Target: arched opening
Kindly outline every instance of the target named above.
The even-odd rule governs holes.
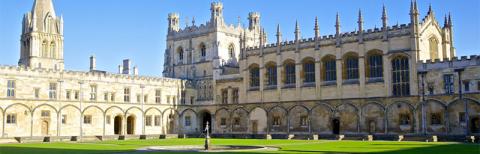
[[[267,124],[267,112],[263,109],[258,107],[256,108],[250,112],[249,116],[250,120],[250,125],[251,133],[254,134],[262,134],[266,132]]]
[[[114,134],[117,135],[121,135],[122,121],[122,117],[119,115],[115,117],[114,120]]]
[[[332,120],[332,125],[333,129],[332,127],[333,134],[337,134],[337,136],[340,132],[340,119],[338,118],[336,118]]]
[[[480,119],[477,117],[473,118],[472,117],[470,126],[471,128],[471,133],[480,133]]]
[[[127,119],[127,134],[131,135],[134,134],[135,130],[135,117],[133,116],[128,116]]]
[[[212,117],[210,113],[206,111],[201,114],[202,122],[200,125],[201,125],[202,132],[203,132],[207,131],[205,130],[207,122],[208,122],[209,126],[208,128],[210,133],[213,131],[212,128]]]
[[[229,53],[228,51],[229,57],[230,58],[234,58],[235,56],[235,49],[233,44],[230,44],[228,48]]]

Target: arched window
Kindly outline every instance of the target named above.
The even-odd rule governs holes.
[[[234,58],[235,56],[235,49],[233,44],[230,44],[228,49],[229,53],[228,51],[229,57],[230,58]]]
[[[200,45],[201,57],[205,57],[206,55],[206,47],[204,43],[201,43]]]
[[[344,71],[343,76],[344,74],[344,79],[348,80],[352,80],[357,79],[359,78],[358,65],[358,57],[356,54],[350,53],[344,56],[344,65],[343,67]]]
[[[367,65],[366,69],[367,73],[366,73],[368,78],[379,78],[383,77],[383,60],[381,51],[372,51],[367,54],[367,59],[366,63]]]
[[[43,41],[42,46],[42,57],[46,57],[45,58],[49,56],[48,52],[49,48],[48,50],[48,45],[47,41]]]
[[[249,67],[251,68],[249,69],[250,73],[250,87],[253,88],[258,88],[260,85],[259,81],[260,79],[259,77],[260,73],[258,65],[255,65],[255,64]]]
[[[392,76],[393,92],[392,92],[394,96],[406,96],[410,95],[409,78],[409,62],[408,57],[403,56],[399,56],[394,58],[391,62],[392,64]]]
[[[56,58],[56,46],[55,42],[51,42],[50,45],[50,57],[52,58]]]
[[[323,65],[322,69],[323,79],[325,81],[336,81],[336,61],[334,56],[326,56],[322,61]]]
[[[315,81],[315,64],[313,59],[307,59],[303,61],[303,71],[304,83],[314,83]]]
[[[277,84],[277,67],[275,63],[270,63],[266,65],[266,74],[267,82],[267,86],[276,86]]]
[[[295,71],[295,63],[291,61],[288,61],[284,63],[285,77],[285,82],[284,80],[285,85],[295,84],[296,80]]]
[[[439,58],[438,53],[438,40],[435,38],[433,37],[429,39],[430,56],[430,59],[434,60]]]
[[[177,51],[179,59],[179,60],[183,60],[184,56],[184,52],[182,47],[179,47]]]

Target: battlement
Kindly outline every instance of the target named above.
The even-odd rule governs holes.
[[[451,59],[446,58],[444,59],[438,59],[422,61],[418,61],[417,66],[418,71],[424,71],[436,69],[455,68],[463,68],[471,66],[480,66],[480,55],[471,55],[468,57],[469,56],[454,57]]]
[[[19,66],[4,65],[0,65],[0,73],[5,74],[27,75],[30,76],[43,76],[55,78],[69,78],[73,79],[94,80],[132,80],[140,82],[159,82],[163,84],[180,84],[184,82],[184,80],[171,78],[160,77],[144,76],[123,74],[107,73],[108,72],[96,71],[87,72],[79,71],[65,70],[43,69],[27,67]]]

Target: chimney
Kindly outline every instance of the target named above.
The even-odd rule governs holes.
[[[96,70],[96,58],[93,54],[90,58],[90,71],[92,71]]]
[[[123,62],[123,69],[122,74],[130,74],[130,65],[131,63],[129,59],[124,59]]]
[[[134,76],[138,76],[138,68],[139,67],[135,66],[133,68],[133,74]]]

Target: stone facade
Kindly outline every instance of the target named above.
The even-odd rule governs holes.
[[[36,0],[32,12],[25,14],[23,25],[21,54],[18,66],[0,66],[0,73],[0,127],[2,138],[32,136],[81,136],[146,135],[175,134],[201,134],[206,122],[210,123],[214,135],[280,134],[313,135],[352,134],[356,135],[367,134],[383,135],[400,134],[425,134],[462,135],[467,131],[477,135],[480,131],[480,56],[456,58],[453,40],[453,25],[450,15],[442,26],[438,25],[431,7],[424,19],[420,21],[416,2],[412,2],[410,13],[411,23],[389,26],[386,8],[382,9],[382,28],[363,30],[363,15],[359,12],[358,31],[342,33],[340,18],[337,14],[336,35],[321,36],[316,19],[314,29],[316,35],[312,38],[302,39],[298,23],[295,30],[295,40],[283,42],[280,26],[277,27],[276,43],[268,43],[266,34],[260,24],[260,14],[256,12],[249,13],[249,26],[227,25],[223,20],[223,3],[211,3],[211,21],[197,26],[194,19],[191,25],[181,29],[179,13],[168,14],[168,30],[163,77],[151,77],[139,76],[136,68],[130,70],[130,62],[125,60],[118,73],[108,73],[95,68],[95,57],[90,57],[90,72],[79,72],[63,70],[63,19],[56,16],[51,0]]]

